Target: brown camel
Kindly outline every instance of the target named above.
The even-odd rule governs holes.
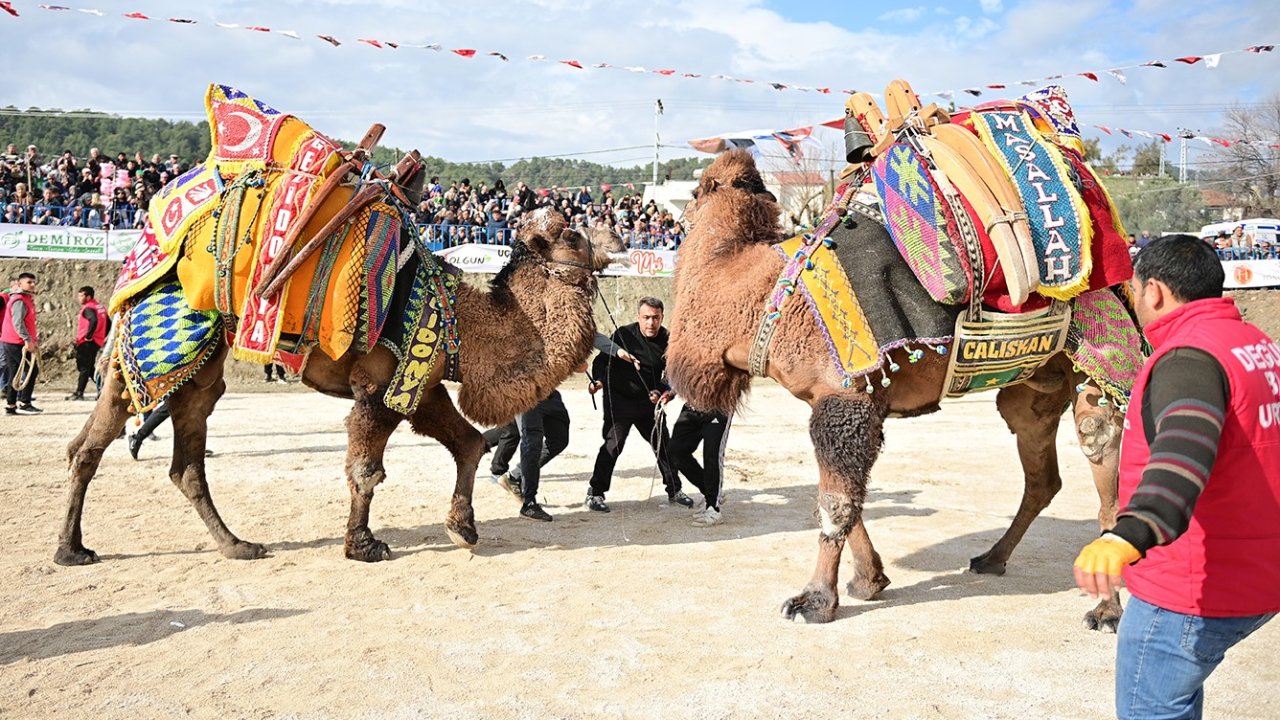
[[[858,599],[873,599],[890,583],[861,519],[868,476],[882,446],[885,416],[915,416],[938,410],[948,359],[930,352],[913,365],[902,348],[889,355],[901,368],[887,388],[844,388],[815,322],[802,301],[785,304],[768,353],[767,374],[811,407],[810,433],[819,467],[819,550],[816,571],[802,591],[782,605],[785,618],[830,622],[838,605],[836,587],[841,549],[848,540],[854,573],[847,590]],[[686,213],[692,228],[680,247],[675,280],[675,312],[668,355],[668,374],[676,390],[696,407],[732,413],[750,389],[749,353],[768,299],[783,268],[783,259],[769,246],[779,241],[779,207],[765,188],[752,158],[743,150],[721,154],[705,171]],[[1113,406],[1098,402],[1104,395],[1058,353],[1028,381],[999,390],[997,408],[1016,438],[1025,481],[1023,499],[1012,524],[990,550],[970,561],[972,572],[1002,574],[1009,557],[1029,526],[1061,488],[1055,443],[1060,417],[1067,406],[1073,407],[1077,434],[1089,462],[1101,503],[1099,521],[1103,529],[1115,524],[1120,416]],[[864,219],[851,228],[841,225],[830,237],[837,243],[891,243],[884,226]],[[1114,630],[1122,609],[1115,595],[1085,615],[1090,628]]]
[[[463,414],[484,425],[502,425],[547,396],[590,354],[595,333],[592,305],[597,272],[609,264],[608,253],[624,250],[621,240],[609,230],[593,230],[590,238],[568,228],[563,217],[548,208],[531,214],[519,227],[509,264],[493,279],[487,291],[460,283],[456,301],[461,387],[458,400]],[[301,376],[304,383],[322,393],[356,401],[346,420],[349,441],[345,467],[352,503],[343,547],[348,558],[374,563],[391,557],[388,546],[374,537],[368,524],[374,489],[385,477],[383,456],[389,436],[406,416],[388,409],[381,400],[398,362],[389,350],[379,346],[366,355],[351,350],[336,360],[314,351]],[[170,398],[175,443],[169,476],[197,510],[224,556],[235,559],[260,559],[268,552],[263,545],[240,540],[227,528],[213,504],[205,475],[206,421],[226,388],[222,364],[228,352],[225,343],[216,356]],[[455,407],[441,381],[446,367],[441,361],[425,381],[430,388],[409,420],[414,432],[435,438],[452,453],[458,475],[444,527],[454,544],[471,549],[478,541],[472,505],[473,480],[485,446],[481,435]],[[82,544],[81,521],[85,496],[106,447],[120,434],[130,413],[127,399],[122,399],[123,381],[118,372],[111,375],[90,418],[68,448],[70,483],[68,507],[54,560],[61,565],[97,563],[98,556]]]

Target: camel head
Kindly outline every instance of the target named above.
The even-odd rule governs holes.
[[[587,235],[592,251],[592,271],[597,272],[602,271],[614,262],[627,263],[626,256],[626,245],[622,238],[610,227],[598,224],[587,231]]]
[[[710,239],[722,244],[738,245],[777,242],[780,238],[779,218],[781,210],[774,196],[766,188],[752,156],[744,150],[735,149],[722,153],[706,168],[694,193],[694,198],[686,207],[684,213],[690,229],[684,244]]]
[[[610,265],[609,253],[621,252],[624,248],[621,238],[607,229],[592,229],[589,236],[571,227],[565,217],[554,208],[544,207],[529,213],[520,220],[515,229],[515,240],[508,268],[512,268],[525,262],[534,262],[556,274],[563,274],[575,268],[595,272]],[[497,279],[507,277],[501,272]]]

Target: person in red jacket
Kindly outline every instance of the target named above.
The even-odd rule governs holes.
[[[1073,565],[1077,585],[1093,596],[1108,595],[1125,585],[1132,596],[1117,630],[1116,707],[1118,718],[1201,718],[1204,682],[1234,646],[1280,612],[1280,345],[1256,327],[1244,321],[1233,300],[1222,296],[1225,271],[1213,250],[1193,235],[1171,235],[1154,240],[1136,255],[1131,283],[1137,316],[1154,350],[1135,384],[1125,416],[1120,463],[1119,514],[1115,526],[1083,549]]]
[[[43,411],[32,404],[31,399],[38,373],[38,363],[22,363],[24,352],[33,359],[38,351],[38,338],[34,297],[36,290],[36,276],[28,271],[19,274],[17,290],[10,291],[0,326],[0,349],[5,355],[7,370],[10,380],[5,383],[6,414],[34,415]]]
[[[106,309],[96,301],[94,289],[90,286],[82,286],[76,294],[82,309],[78,316],[78,325],[75,343],[76,349],[76,364],[79,375],[75,391],[66,397],[67,400],[86,400],[84,393],[94,374],[97,355],[104,344],[109,325]]]

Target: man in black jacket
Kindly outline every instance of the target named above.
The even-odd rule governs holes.
[[[639,300],[637,322],[618,329],[611,338],[638,362],[639,367],[602,352],[593,362],[593,377],[604,389],[603,444],[598,454],[584,506],[593,511],[610,512],[603,498],[610,488],[612,472],[631,428],[635,427],[647,440],[653,448],[669,501],[690,508],[694,503],[681,489],[680,479],[668,456],[670,437],[665,424],[656,417],[656,406],[665,404],[671,393],[665,382],[665,356],[669,333],[662,327],[663,305],[658,298],[646,297]],[[593,384],[593,392],[601,386]]]

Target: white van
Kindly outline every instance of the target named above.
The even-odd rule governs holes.
[[[1198,235],[1203,239],[1211,240],[1221,232],[1231,235],[1237,227],[1243,226],[1244,235],[1252,238],[1255,245],[1264,244],[1276,245],[1280,243],[1280,219],[1268,218],[1256,218],[1237,221],[1215,223],[1203,226]]]

